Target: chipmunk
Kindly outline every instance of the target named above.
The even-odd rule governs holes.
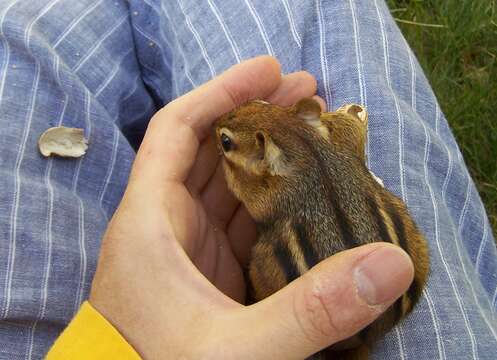
[[[380,184],[366,167],[365,145],[367,132],[367,112],[360,105],[346,105],[334,112],[322,112],[318,102],[306,97],[292,107],[284,108],[261,101],[253,101],[221,117],[215,125],[216,140],[223,155],[223,166],[228,187],[245,206],[257,225],[258,239],[253,248],[248,271],[248,275],[256,302],[267,297],[304,273],[322,260],[340,251],[376,241],[390,242],[403,248],[412,258],[415,269],[414,280],[407,292],[378,319],[354,337],[326,350],[326,354],[335,350],[334,359],[367,359],[371,344],[410,312],[420,297],[429,271],[429,259],[427,243],[410,216],[404,203]],[[322,352],[316,358],[328,357]]]

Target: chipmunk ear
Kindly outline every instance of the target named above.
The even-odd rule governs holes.
[[[284,161],[284,157],[283,153],[279,147],[275,144],[268,133],[264,131],[260,130],[255,133],[256,138],[257,146],[260,152],[260,168],[261,172],[268,171],[272,175],[283,175],[287,174],[288,170],[286,165]]]
[[[322,123],[321,118],[322,113],[321,111],[321,107],[318,102],[311,98],[302,98],[295,106],[295,112],[298,118],[302,119],[306,123],[311,126],[315,128],[320,135],[325,138],[329,138],[329,129]]]
[[[346,104],[337,109],[336,112],[342,113],[346,113],[353,116],[359,120],[364,124],[362,125],[367,125],[368,119],[368,114],[366,110],[363,106],[355,104]]]
[[[302,98],[295,106],[295,111],[297,116],[303,120],[313,125],[320,122],[321,108],[318,102],[311,98]]]

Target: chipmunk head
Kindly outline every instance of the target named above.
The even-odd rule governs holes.
[[[365,162],[365,145],[367,137],[368,114],[364,107],[354,104],[348,104],[339,108],[334,112],[326,113],[321,117],[321,121],[326,124],[329,131],[329,139],[337,151],[351,154]]]
[[[355,105],[341,108],[337,113],[322,113],[320,106],[314,99],[306,98],[298,102],[295,106],[286,108],[260,101],[252,101],[222,116],[216,123],[215,134],[218,147],[224,158],[223,163],[228,186],[239,199],[243,202],[254,217],[258,211],[255,207],[262,208],[267,205],[260,202],[274,202],[280,191],[288,191],[288,185],[297,182],[299,177],[309,175],[317,166],[317,153],[330,150],[330,140],[338,146],[343,142],[351,142],[350,132],[355,128],[363,128],[364,122],[356,115],[363,109]],[[348,123],[358,123],[353,126]]]

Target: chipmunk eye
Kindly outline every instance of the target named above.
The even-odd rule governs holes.
[[[223,133],[221,136],[221,144],[225,152],[230,152],[228,151],[232,150],[233,146],[232,140],[225,134]]]

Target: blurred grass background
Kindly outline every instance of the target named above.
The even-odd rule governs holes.
[[[456,137],[470,171],[482,197],[492,224],[495,237],[497,238],[497,75],[497,0],[387,0],[390,10],[415,53],[433,87],[442,108]]]

